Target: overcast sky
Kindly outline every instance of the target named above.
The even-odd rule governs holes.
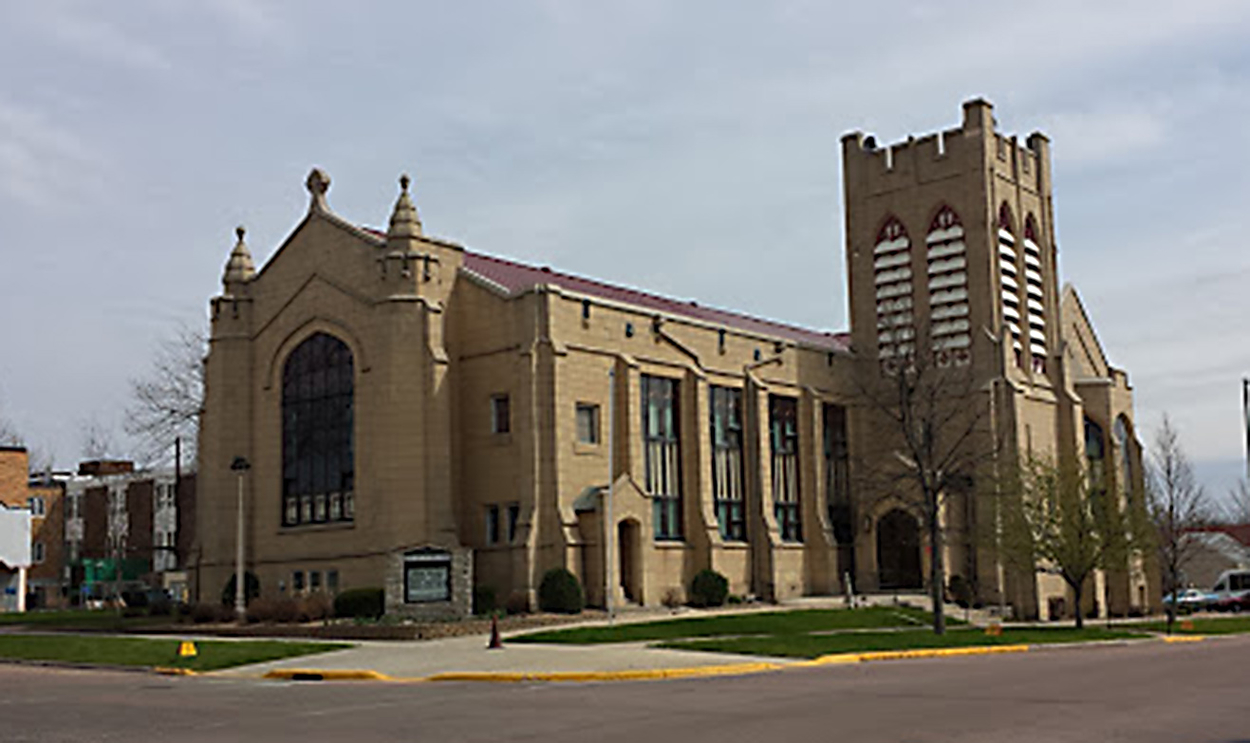
[[[1052,138],[1057,227],[1063,278],[1077,284],[1112,361],[1130,370],[1142,439],[1169,412],[1212,489],[1223,490],[1241,467],[1240,377],[1250,371],[1250,293],[1243,288],[1250,277],[1250,4],[1242,0],[1051,1],[1043,6],[996,2],[506,2],[270,2],[266,0],[121,0],[112,3],[42,1],[0,3],[0,409],[30,442],[69,467],[82,451],[81,425],[92,418],[120,433],[130,378],[143,373],[155,346],[182,324],[202,326],[239,222],[261,264],[305,213],[304,177],[314,164],[331,173],[331,208],[360,224],[384,225],[402,172],[411,172],[425,231],[488,252],[821,329],[846,328],[839,136],[859,128],[887,142],[959,124],[961,101],[980,95],[992,100],[1001,131],[1025,135],[1040,128]]]

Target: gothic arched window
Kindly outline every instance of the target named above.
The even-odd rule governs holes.
[[[1132,436],[1126,417],[1121,414],[1116,420],[1113,426],[1113,436],[1115,441],[1117,466],[1116,470],[1117,484],[1119,491],[1127,495],[1132,492],[1132,470],[1131,447]]]
[[[957,214],[948,206],[943,206],[935,215],[926,238],[928,270],[929,326],[932,350],[938,365],[943,366],[953,363],[960,365],[969,363],[971,341],[968,302],[968,278],[964,228]]]
[[[316,333],[301,343],[290,355],[284,364],[282,385],[283,477],[283,525],[351,521],[354,517],[354,456],[353,423],[354,368],[351,351],[343,342],[325,333]]]
[[[914,350],[913,291],[910,242],[906,229],[896,217],[891,216],[885,221],[878,234],[874,249],[874,279],[876,294],[879,359],[885,360],[900,356],[911,356]]]
[[[1085,452],[1091,495],[1100,495],[1105,492],[1105,458],[1106,444],[1102,427],[1091,419],[1085,417],[1084,424]]]

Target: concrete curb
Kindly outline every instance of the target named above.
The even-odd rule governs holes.
[[[618,671],[582,672],[453,672],[437,674],[427,677],[427,681],[520,682],[525,681],[570,682],[651,680],[706,677],[732,675],[749,675],[786,669],[786,664],[758,662],[712,666],[658,669],[634,669]]]
[[[262,678],[273,680],[320,681],[413,681],[421,679],[398,679],[372,670],[362,669],[276,669],[263,674]]]

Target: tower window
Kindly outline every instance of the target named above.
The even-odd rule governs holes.
[[[958,215],[948,206],[943,206],[935,215],[926,239],[927,255],[929,303],[929,331],[931,346],[935,361],[939,366],[964,365],[970,361],[971,336],[969,315],[967,258],[965,252],[965,233]]]
[[[504,434],[510,432],[510,402],[508,394],[496,394],[491,397],[491,432],[497,434]]]

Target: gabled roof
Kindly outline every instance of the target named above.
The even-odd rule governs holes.
[[[809,329],[699,304],[693,301],[683,301],[554,270],[546,266],[538,267],[464,249],[463,269],[513,295],[522,293],[540,285],[557,286],[570,292],[583,294],[656,312],[660,312],[733,328],[743,331],[834,351],[847,351],[850,345],[850,333],[834,333]],[[363,229],[384,239],[386,233],[372,228]]]
[[[752,333],[791,341],[834,351],[843,351],[849,348],[849,334],[824,332],[781,323],[717,308],[700,305],[696,302],[679,300],[553,270],[547,267],[538,267],[465,250],[463,268],[515,294],[540,285],[553,285],[569,291],[641,308],[725,326]]]

